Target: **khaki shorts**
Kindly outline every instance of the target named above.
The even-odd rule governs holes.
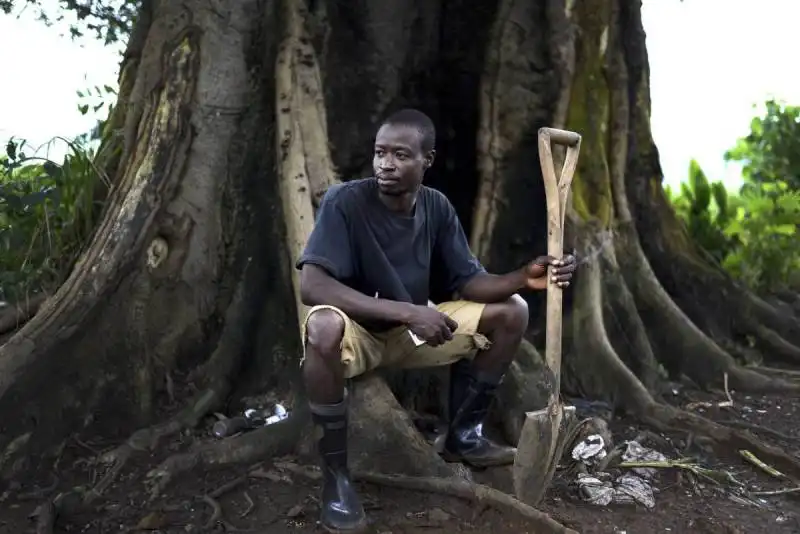
[[[434,307],[459,323],[452,340],[433,348],[426,344],[416,346],[406,327],[399,327],[383,332],[370,332],[351,319],[342,311],[336,307],[324,305],[315,306],[310,309],[302,326],[302,332],[305,348],[306,336],[306,325],[310,316],[317,311],[327,309],[339,314],[344,320],[345,328],[341,349],[345,378],[352,378],[380,367],[411,368],[433,367],[447,365],[463,358],[473,359],[478,350],[486,350],[490,344],[489,340],[478,332],[478,325],[486,305],[468,301],[461,300],[442,303]]]

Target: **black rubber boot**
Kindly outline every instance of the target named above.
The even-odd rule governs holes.
[[[482,426],[494,398],[497,385],[486,381],[481,381],[471,373],[471,361],[461,360],[451,366],[449,414],[450,420],[442,454],[446,461],[460,461],[475,467],[485,467],[512,464],[514,460],[516,448],[497,444],[482,435]]]
[[[367,526],[364,510],[357,493],[351,481],[348,468],[347,443],[347,405],[346,400],[340,403],[331,405],[310,404],[314,423],[321,431],[318,443],[323,479],[321,506],[321,525],[330,532],[360,532]]]

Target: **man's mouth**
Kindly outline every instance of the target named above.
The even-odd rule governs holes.
[[[377,178],[379,184],[384,185],[390,185],[395,184],[399,182],[398,178],[393,176],[379,175]]]

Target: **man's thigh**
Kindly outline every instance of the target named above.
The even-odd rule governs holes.
[[[386,344],[385,364],[400,368],[414,368],[433,367],[447,365],[463,358],[472,359],[478,351],[487,349],[491,343],[486,337],[478,332],[479,323],[486,305],[469,301],[460,300],[441,303],[435,307],[458,323],[458,327],[451,340],[434,348],[426,343],[416,347],[406,328],[393,330]]]
[[[321,310],[329,310],[335,312],[343,319],[345,326],[341,349],[341,359],[344,369],[344,378],[352,378],[372,370],[384,364],[385,342],[383,338],[372,334],[350,318],[341,310],[335,307],[326,305],[319,305],[311,308],[306,316],[302,328],[304,351],[307,339],[306,334],[306,326],[308,319],[312,314]]]

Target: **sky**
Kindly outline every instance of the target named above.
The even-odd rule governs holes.
[[[736,187],[741,181],[739,167],[724,163],[723,154],[740,137],[746,134],[755,111],[752,107],[771,97],[800,105],[800,73],[789,65],[796,63],[797,22],[800,18],[800,0],[643,0],[643,14],[651,71],[652,131],[659,150],[666,183],[675,186],[685,179],[690,159],[696,158],[711,180],[723,180],[728,187]],[[34,147],[45,145],[55,136],[70,137],[90,130],[100,116],[93,114],[82,116],[77,109],[77,91],[96,85],[116,86],[120,46],[108,47],[87,37],[77,43],[62,35],[64,27],[46,27],[25,12],[21,18],[0,15],[0,50],[12,60],[4,62],[4,83],[0,84],[0,141],[3,145],[9,137],[25,138]],[[65,149],[61,142],[50,145],[50,156],[59,157]],[[56,5],[57,0],[42,0],[46,4]]]

